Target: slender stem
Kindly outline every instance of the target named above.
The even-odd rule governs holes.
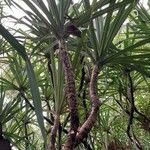
[[[130,73],[127,73],[127,77],[129,81],[129,84],[127,88],[127,96],[131,105],[130,111],[130,115],[128,124],[127,131],[128,136],[130,139],[131,141],[132,139],[130,132],[131,127],[133,123],[133,120],[135,109],[133,92],[133,87],[132,80],[130,76]]]
[[[28,144],[29,140],[28,135],[28,122],[25,122],[24,129],[25,127],[25,139],[26,137],[25,145],[25,149],[28,150],[29,146],[29,142]]]
[[[60,122],[59,123],[58,136],[58,150],[61,150],[62,142],[62,130]]]
[[[133,86],[133,82],[131,77],[130,72],[127,72],[127,76],[129,84],[127,88],[127,96],[131,104],[131,107],[129,120],[127,130],[127,134],[131,141],[135,143],[135,144],[139,150],[143,150],[143,149],[140,143],[134,134],[134,132],[132,136],[131,133],[130,134],[133,122],[134,115],[135,109],[134,94]]]

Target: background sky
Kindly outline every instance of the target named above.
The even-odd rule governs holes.
[[[23,17],[24,15],[25,17],[25,13],[19,9],[15,7],[12,7],[11,11],[9,7],[5,7],[4,10],[5,13],[6,11],[6,15],[11,15],[19,19]],[[6,29],[7,27],[10,28],[15,26],[15,29],[22,28],[23,28],[24,31],[28,29],[27,27],[19,24],[15,24],[14,21],[14,20],[6,18],[1,22],[5,25]],[[15,0],[15,2],[19,3],[24,9],[28,9],[27,5],[22,2],[22,0]],[[140,0],[140,2],[147,10],[148,8],[148,4],[147,6],[148,1],[150,1],[150,0],[144,0]],[[76,3],[80,1],[82,0],[73,0],[75,4]],[[46,3],[46,0],[42,0],[45,1]]]
[[[20,18],[24,16],[25,15],[22,11],[18,9],[13,7],[12,10],[12,12],[9,11],[11,10],[7,7],[6,9],[5,7],[5,10],[7,13],[8,14],[14,15],[15,17]],[[145,8],[148,8],[148,5],[147,4],[149,0],[140,0],[140,2],[143,6],[144,5]],[[22,0],[15,0],[16,2],[22,4],[22,5],[24,9],[28,9],[28,7],[22,2],[20,1]],[[75,3],[80,1],[82,0],[73,0]],[[47,0],[42,0],[45,1]]]

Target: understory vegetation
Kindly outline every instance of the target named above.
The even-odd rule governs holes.
[[[78,2],[70,0],[0,0],[0,150],[74,150],[149,150],[150,148],[150,2],[148,1],[146,6],[142,4],[137,0],[82,0]],[[23,14],[20,18],[19,12]]]

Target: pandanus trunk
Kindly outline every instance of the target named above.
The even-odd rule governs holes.
[[[71,125],[67,141],[64,147],[65,150],[69,150],[73,149],[75,141],[75,139],[77,131],[79,125],[79,121],[77,105],[76,92],[75,83],[75,79],[71,63],[69,59],[69,56],[66,50],[65,40],[60,40],[59,43],[59,51],[60,55],[63,65],[65,75],[66,89],[66,94],[69,105],[70,114],[71,120]]]
[[[93,69],[91,77],[90,86],[89,90],[90,89],[89,93],[90,91],[90,96],[92,104],[92,106],[91,111],[89,116],[85,122],[81,127],[78,134],[77,133],[76,140],[76,146],[82,142],[84,138],[85,138],[89,135],[88,134],[94,125],[96,121],[100,105],[100,103],[97,93],[97,82],[98,78],[99,70],[97,66],[96,65]]]
[[[48,150],[55,150],[56,149],[55,145],[56,139],[57,131],[59,127],[59,115],[56,115],[54,118],[54,125],[51,131],[51,137],[50,144],[48,148]]]

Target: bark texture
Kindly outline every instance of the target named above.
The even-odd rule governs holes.
[[[55,150],[56,149],[55,145],[56,139],[57,131],[59,127],[59,115],[56,115],[54,121],[54,125],[51,131],[51,137],[50,144],[48,148],[48,150]]]
[[[92,104],[92,106],[91,111],[89,116],[85,122],[81,127],[78,134],[77,133],[76,140],[76,146],[82,142],[84,138],[85,138],[89,135],[88,134],[94,125],[96,121],[100,105],[101,105],[101,103],[98,97],[97,92],[97,82],[98,78],[99,70],[97,66],[96,65],[93,69],[91,78],[89,92],[90,92],[90,96]]]
[[[66,143],[63,148],[65,150],[72,150],[74,146],[76,135],[79,125],[79,119],[77,105],[76,92],[75,83],[75,79],[71,63],[69,59],[68,53],[67,53],[65,45],[65,41],[64,40],[60,40],[59,43],[59,51],[60,55],[63,65],[65,75],[66,87],[66,94],[69,105],[70,114],[71,122],[71,127],[69,132],[68,139]]]

